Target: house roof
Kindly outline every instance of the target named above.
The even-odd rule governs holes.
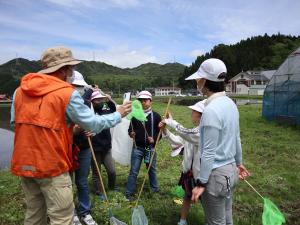
[[[259,75],[251,75],[248,77],[252,80],[259,81],[269,81],[269,80],[265,75],[261,74]]]
[[[276,71],[277,70],[266,70],[264,71],[254,71],[256,73],[251,73],[252,71],[243,72],[245,71],[243,71],[238,74],[229,80],[229,81],[233,81],[237,77],[242,75],[247,76],[250,80],[261,81],[269,81],[272,77]]]

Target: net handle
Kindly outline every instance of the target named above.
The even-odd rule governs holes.
[[[262,199],[264,199],[262,195],[249,183],[246,179],[242,179],[257,193]]]
[[[109,207],[110,204],[108,200],[107,194],[105,189],[103,181],[99,167],[97,161],[94,151],[93,146],[91,140],[90,136],[89,138],[88,136],[88,141],[91,151],[93,160],[96,167],[97,173],[100,180],[101,185],[104,195],[106,199],[106,201]]]

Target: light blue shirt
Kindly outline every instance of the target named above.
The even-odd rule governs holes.
[[[200,143],[199,147],[201,154],[201,160],[200,173],[198,178],[203,183],[207,183],[212,170],[219,167],[235,162],[239,166],[242,161],[242,152],[240,136],[239,121],[239,112],[234,102],[228,96],[222,96],[214,99],[206,106],[202,115],[200,126]]]
[[[98,133],[105,129],[113,127],[121,121],[121,116],[119,112],[115,112],[110,114],[102,115],[100,116],[95,114],[89,107],[85,105],[83,100],[78,91],[74,90],[72,94],[66,110],[67,122],[69,124],[74,123],[78,125],[85,130],[90,131],[94,133]],[[11,124],[14,125],[15,117],[14,100],[11,107]],[[16,97],[14,93],[13,99]]]

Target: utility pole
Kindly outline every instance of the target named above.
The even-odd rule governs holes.
[[[174,78],[172,78],[173,91],[174,93]]]

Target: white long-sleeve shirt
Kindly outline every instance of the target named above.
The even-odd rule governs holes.
[[[166,119],[166,124],[171,127],[175,129],[178,135],[176,135],[172,133],[168,130],[166,130],[166,134],[163,136],[165,137],[169,140],[171,144],[178,145],[183,145],[184,147],[184,151],[182,165],[182,170],[184,173],[186,172],[192,168],[193,173],[194,177],[198,177],[200,172],[200,161],[199,142],[200,136],[199,131],[199,127],[196,127],[192,129],[188,129],[184,127],[176,121],[171,119]]]

